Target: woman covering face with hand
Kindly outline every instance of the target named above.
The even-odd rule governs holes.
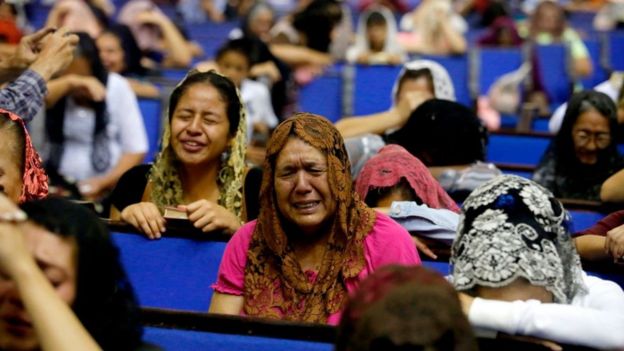
[[[349,162],[342,138],[328,120],[316,115],[301,113],[293,116],[278,126],[269,142],[263,170],[263,181],[260,193],[260,213],[258,219],[241,227],[228,243],[219,271],[209,312],[323,323],[336,324],[349,292],[355,291],[359,281],[379,267],[389,263],[419,264],[420,260],[408,233],[388,217],[367,207],[352,188]]]
[[[0,194],[0,350],[140,350],[142,329],[138,319],[138,310],[132,289],[118,260],[118,252],[110,240],[107,230],[99,219],[86,208],[61,199],[49,199],[23,203],[21,211]]]
[[[624,345],[624,335],[620,331],[624,329],[624,291],[613,282],[587,275],[582,269],[579,257],[569,233],[569,216],[561,204],[548,190],[525,178],[507,175],[498,177],[477,188],[464,202],[457,236],[452,246],[451,259],[454,287],[459,290],[464,310],[473,326],[495,330],[513,335],[524,335],[552,341],[604,349],[621,349]]]

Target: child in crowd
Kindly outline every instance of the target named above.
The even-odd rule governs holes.
[[[249,79],[250,71],[252,64],[249,48],[250,40],[243,38],[229,41],[217,51],[216,63],[220,72],[225,75],[233,81],[240,91],[241,97],[248,114],[247,124],[248,122],[248,140],[253,144],[263,144],[268,139],[269,131],[276,126],[278,121],[272,106],[270,93],[266,86],[259,82]]]

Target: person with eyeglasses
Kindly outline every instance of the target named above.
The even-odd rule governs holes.
[[[624,167],[624,159],[618,152],[616,143],[617,119],[617,109],[614,103],[606,94],[595,91],[583,91],[573,95],[569,102],[561,128],[551,143],[541,160],[533,176],[534,180],[550,190],[558,198],[576,199],[609,202],[624,200],[624,196],[615,196],[614,192],[618,192],[621,184],[624,180],[624,170],[621,175],[619,171]]]

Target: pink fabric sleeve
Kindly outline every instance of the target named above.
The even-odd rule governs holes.
[[[368,274],[382,266],[390,264],[413,265],[420,265],[421,261],[414,242],[408,232],[402,226],[386,215],[376,211],[377,218],[373,230],[364,240],[364,247],[366,255]]]
[[[356,291],[360,282],[377,269],[385,265],[393,264],[406,265],[420,265],[421,263],[415,244],[411,238],[410,234],[400,225],[383,213],[376,212],[376,220],[373,229],[364,240],[364,250],[366,265],[357,277],[345,281],[346,288],[350,295]],[[327,323],[330,325],[339,325],[342,311],[329,315]]]
[[[256,221],[251,221],[240,228],[232,237],[226,246],[219,269],[216,283],[211,286],[213,290],[220,293],[241,296],[244,292],[244,277],[247,258],[247,253],[255,226]]]

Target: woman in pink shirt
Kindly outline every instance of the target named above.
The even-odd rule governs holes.
[[[367,207],[353,189],[350,177],[350,166],[342,137],[330,122],[319,116],[301,112],[279,125],[270,139],[264,164],[264,175],[260,193],[260,213],[257,220],[246,224],[238,230],[227,245],[221,264],[209,312],[227,314],[241,314],[259,317],[322,323],[337,324],[349,293],[353,292],[363,278],[381,266],[393,263],[412,265],[421,263],[408,232],[390,218]]]

